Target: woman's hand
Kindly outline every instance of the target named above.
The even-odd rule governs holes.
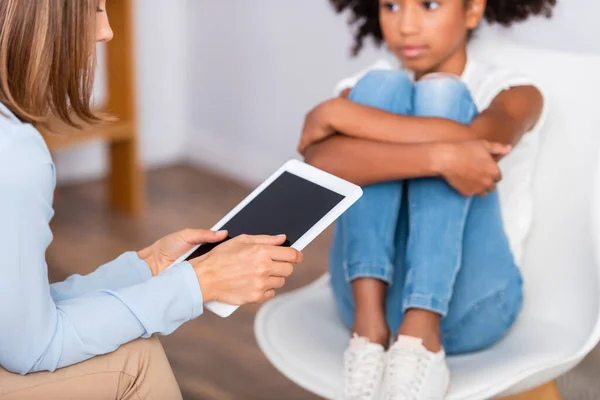
[[[147,263],[153,276],[156,276],[172,264],[177,259],[195,246],[204,243],[216,243],[225,239],[227,235],[227,231],[215,232],[208,230],[186,229],[181,231],[171,234],[160,239],[150,246],[138,252],[138,256]]]
[[[295,264],[302,262],[303,258],[302,253],[292,248],[279,246],[285,242],[285,236],[255,236],[241,235],[226,242],[216,247],[208,253],[190,261],[196,272],[202,293],[205,301],[218,301],[234,305],[241,305],[249,303],[259,303],[272,298],[275,294],[275,289],[282,287],[285,283],[285,279],[292,274]]]
[[[331,124],[331,115],[336,99],[331,99],[318,105],[307,114],[305,118],[302,134],[298,147],[298,151],[303,154],[307,147],[323,140],[336,133]]]
[[[484,196],[496,190],[496,185],[502,178],[501,173],[496,160],[510,152],[511,146],[480,140],[435,144],[437,148],[434,155],[439,166],[438,170],[451,186],[464,196],[469,197],[475,195]]]

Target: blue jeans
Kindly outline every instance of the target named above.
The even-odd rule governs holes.
[[[337,223],[330,255],[331,284],[341,318],[349,328],[354,324],[354,303],[351,282],[358,278],[375,278],[387,283],[386,312],[387,323],[395,334],[407,309],[421,309],[433,311],[442,316],[442,341],[448,355],[482,350],[500,340],[513,324],[522,306],[522,278],[513,258],[503,227],[497,191],[485,197],[464,197],[440,178],[419,178],[410,180],[387,182],[365,187],[363,197],[342,216]],[[360,80],[350,94],[350,100],[398,114],[429,117],[441,117],[467,124],[478,114],[468,89],[459,79],[446,75],[413,82],[401,71],[373,71]]]

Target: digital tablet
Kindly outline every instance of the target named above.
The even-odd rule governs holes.
[[[213,226],[212,230],[228,230],[228,240],[241,234],[258,235],[273,235],[284,234],[288,237],[284,246],[290,246],[298,250],[302,250],[363,195],[360,187],[295,159],[286,163],[260,185],[239,204]],[[238,306],[214,301],[204,304],[207,309],[222,317],[226,317],[232,314]],[[208,252],[221,243],[198,245],[178,259],[175,263],[193,259]]]

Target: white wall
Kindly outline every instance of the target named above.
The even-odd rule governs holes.
[[[295,149],[306,111],[331,94],[331,90],[337,80],[369,64],[380,54],[374,50],[365,51],[359,59],[350,59],[347,54],[352,39],[343,18],[332,13],[327,0],[295,1],[269,0],[189,1],[188,19],[191,72],[188,92],[190,112],[190,157],[197,164],[214,168],[251,183],[255,183],[268,175],[285,160],[296,155]],[[536,45],[581,51],[600,51],[600,29],[595,20],[600,13],[600,3],[589,0],[562,0],[552,21],[530,21],[513,29],[483,28],[479,35],[501,36]]]
[[[540,17],[515,26],[509,29],[503,28],[496,25],[482,30],[481,35],[500,36],[526,44],[566,51],[600,53],[600,26],[598,18],[600,14],[600,2],[593,0],[558,0],[552,20]]]
[[[186,0],[172,0],[167,3],[163,0],[135,0],[135,21],[137,105],[140,140],[140,157],[144,166],[150,167],[176,161],[185,158],[188,122],[187,94],[188,90],[188,52],[186,18]],[[74,181],[102,176],[106,170],[105,147],[100,144],[93,144],[78,149],[59,153],[55,158],[59,180],[63,182]],[[101,101],[104,94],[101,78],[97,89]],[[100,53],[100,65],[103,59]]]
[[[296,156],[295,150],[305,112],[331,95],[333,87],[339,78],[365,66],[377,56],[374,51],[365,51],[361,58],[353,60],[348,58],[351,39],[343,19],[334,15],[325,0],[295,1],[269,0],[249,1],[233,0],[228,2],[214,1],[190,1],[189,20],[192,75],[190,81],[190,112],[191,118],[190,139],[191,158],[200,165],[209,166],[250,182],[256,182],[267,176],[286,159]]]

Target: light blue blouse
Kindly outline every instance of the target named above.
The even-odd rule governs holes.
[[[62,282],[49,285],[45,252],[53,237],[48,223],[53,216],[52,200],[56,182],[54,166],[50,153],[41,135],[33,126],[21,122],[4,105],[0,104],[0,171],[0,366],[10,371],[22,374],[45,370],[52,371],[90,358],[96,355],[112,352],[121,345],[140,337],[170,333],[185,322],[197,317],[203,313],[203,299],[195,272],[187,262],[176,265],[153,278],[148,267],[134,252],[128,252],[86,276],[74,275]]]

